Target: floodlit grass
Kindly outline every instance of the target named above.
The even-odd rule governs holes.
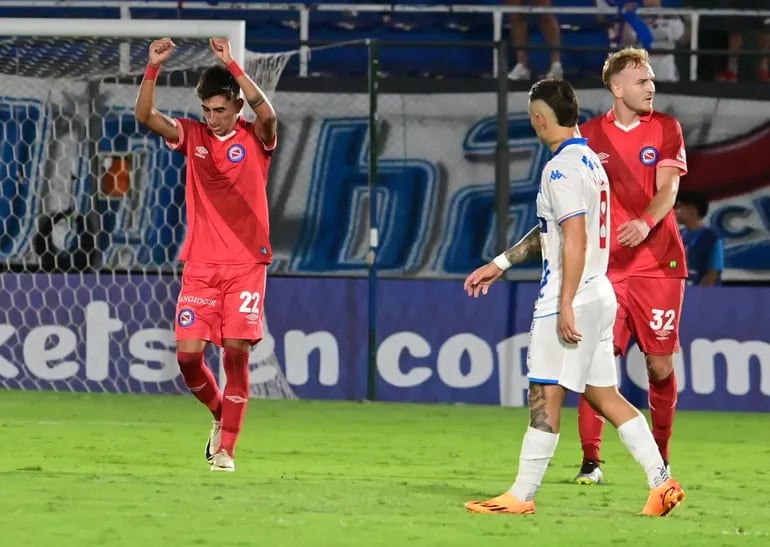
[[[465,512],[463,501],[496,495],[508,488],[515,474],[521,437],[526,427],[527,410],[493,407],[374,404],[295,401],[252,401],[238,450],[236,474],[210,473],[202,452],[209,427],[208,412],[191,397],[17,392],[0,392],[0,431],[4,453],[0,461],[0,545],[10,547],[39,546],[305,546],[399,546],[403,545],[470,546],[670,545],[677,546],[770,545],[770,511],[767,507],[767,488],[770,481],[770,415],[679,412],[676,423],[671,467],[688,494],[684,504],[665,520],[638,517],[647,495],[645,478],[608,426],[604,450],[606,484],[592,488],[570,484],[580,459],[574,409],[566,410],[560,445],[537,498],[536,516],[476,515]]]

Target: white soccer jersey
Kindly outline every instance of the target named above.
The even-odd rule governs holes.
[[[577,305],[596,299],[596,292],[591,290],[591,281],[606,274],[609,256],[609,186],[607,176],[599,158],[587,145],[587,139],[574,138],[566,141],[559,147],[544,168],[536,204],[541,233],[540,237],[543,262],[543,271],[540,290],[535,308],[535,318],[557,313],[562,280],[562,254],[563,234],[560,226],[566,219],[585,214],[587,237],[586,261],[580,285],[573,304]]]

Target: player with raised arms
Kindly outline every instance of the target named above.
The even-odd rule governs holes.
[[[645,354],[649,379],[649,402],[653,435],[667,467],[670,459],[669,447],[677,398],[677,387],[672,355],[679,350],[679,326],[685,283],[688,273],[684,248],[673,211],[681,177],[687,172],[686,158],[681,126],[675,118],[653,110],[654,76],[647,51],[639,48],[626,48],[609,55],[602,70],[603,81],[614,98],[611,111],[581,125],[580,130],[605,167],[611,188],[612,219],[609,232],[610,256],[608,275],[613,284],[618,302],[618,313],[614,327],[615,354],[625,355],[632,336]],[[574,480],[580,484],[598,484],[602,479],[600,448],[604,419],[580,396],[578,408],[578,418],[583,457],[581,468]],[[538,228],[534,227],[524,238],[505,253],[511,264],[521,263],[537,255]],[[468,278],[484,290],[502,275],[502,270],[489,263],[473,272]]]
[[[156,83],[161,66],[174,51],[175,45],[169,37],[150,43],[148,63],[135,105],[135,119],[165,139],[170,147],[187,157],[185,194],[187,233],[179,259],[184,262],[181,288],[177,303],[175,327],[178,363],[186,386],[213,414],[213,424],[205,449],[206,460],[214,471],[235,471],[234,452],[249,398],[249,350],[261,340],[267,268],[273,258],[270,243],[266,185],[270,161],[277,142],[275,111],[262,91],[233,58],[229,39],[213,38],[209,42],[213,54],[221,63],[202,71],[196,90],[201,103],[203,121],[185,118],[171,119],[154,108]],[[222,392],[203,358],[209,342],[222,346],[226,385]],[[244,101],[240,92],[257,116],[255,122],[248,122],[240,116]]]
[[[609,260],[608,228],[611,219],[610,187],[600,159],[580,136],[577,126],[579,110],[575,91],[565,80],[545,79],[536,83],[529,93],[529,116],[537,137],[554,153],[542,173],[536,204],[540,235],[529,242],[542,256],[543,271],[540,290],[535,305],[527,359],[529,386],[530,423],[523,440],[516,479],[508,491],[487,501],[470,501],[464,506],[472,512],[526,514],[535,513],[534,497],[556,448],[559,438],[561,408],[568,390],[580,393],[616,427],[621,441],[646,473],[650,492],[641,514],[652,516],[665,516],[685,498],[682,488],[669,474],[643,415],[619,393],[613,349],[613,325],[617,309],[615,294],[606,273]],[[504,253],[466,279],[465,289],[472,297],[487,292],[490,274],[510,268],[510,258]]]

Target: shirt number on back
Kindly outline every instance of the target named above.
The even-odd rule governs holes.
[[[607,248],[607,234],[608,226],[607,228],[608,206],[608,191],[604,189],[600,191],[599,216],[599,248],[603,249]]]
[[[670,331],[674,329],[674,322],[676,315],[675,310],[671,309],[665,310],[651,308],[652,318],[649,324],[652,330],[657,331]]]
[[[259,304],[260,296],[259,292],[254,292],[244,291],[240,293],[239,297],[243,302],[239,309],[240,312],[245,313],[257,313]]]

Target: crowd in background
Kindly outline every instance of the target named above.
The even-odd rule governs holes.
[[[598,7],[617,9],[617,17],[604,19],[610,47],[640,45],[656,52],[652,58],[657,81],[680,81],[679,69],[673,50],[690,46],[688,22],[680,16],[642,16],[637,13],[638,8],[681,7],[738,9],[745,10],[770,10],[770,0],[735,0],[668,2],[664,0],[643,0],[635,1],[595,0]],[[745,17],[704,18],[699,39],[701,49],[721,49],[727,51],[726,59],[704,57],[704,63],[700,74],[705,78],[728,82],[743,80],[770,82],[767,53],[770,49],[770,17],[745,16]],[[510,33],[515,52],[515,61],[508,77],[513,80],[529,80],[532,75],[528,60],[527,44],[529,23],[524,15],[515,14],[510,17]],[[564,75],[560,51],[561,41],[559,18],[552,14],[538,15],[538,26],[546,44],[550,47],[550,66],[546,75],[559,77]],[[508,5],[551,6],[551,0],[505,0]],[[741,58],[747,45],[754,50],[766,53]]]

